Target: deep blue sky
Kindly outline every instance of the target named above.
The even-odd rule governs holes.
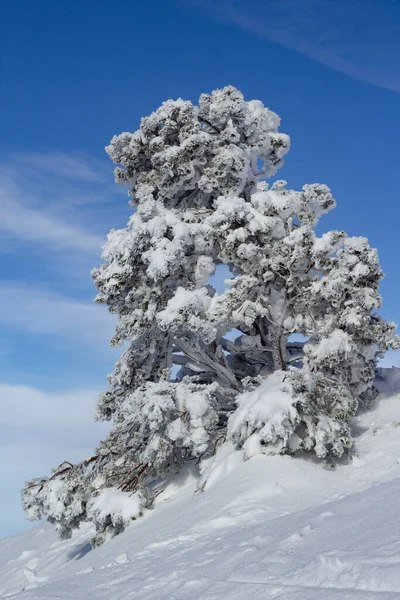
[[[180,97],[196,101],[199,95],[230,83],[240,88],[247,99],[258,98],[282,117],[281,130],[292,137],[292,148],[278,177],[287,179],[291,188],[318,181],[331,186],[339,207],[321,222],[321,229],[342,228],[352,235],[364,235],[377,247],[387,276],[382,285],[385,317],[399,321],[397,247],[399,215],[400,53],[400,3],[352,0],[347,3],[311,0],[247,0],[225,1],[189,0],[112,2],[87,0],[62,3],[38,0],[34,3],[16,0],[3,9],[2,63],[1,68],[0,204],[0,366],[2,454],[14,455],[12,460],[1,459],[0,474],[10,492],[1,516],[0,535],[20,529],[24,523],[17,504],[18,489],[28,475],[38,475],[58,461],[88,452],[100,434],[90,422],[97,391],[106,385],[105,377],[117,355],[106,347],[113,328],[112,318],[91,303],[94,293],[89,274],[90,268],[100,263],[100,246],[109,228],[123,226],[129,213],[126,196],[113,188],[112,167],[102,150],[114,133],[138,128],[139,120],[166,99]],[[88,425],[75,432],[77,421]]]

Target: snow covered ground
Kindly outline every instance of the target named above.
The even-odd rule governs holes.
[[[91,530],[85,527],[69,541],[59,543],[50,525],[45,524],[18,536],[0,541],[0,597],[27,600],[218,600],[267,600],[393,600],[400,597],[400,403],[398,371],[392,370],[392,390],[382,394],[376,408],[358,417],[353,423],[356,454],[352,460],[332,469],[313,459],[257,456],[246,462],[241,462],[241,453],[225,453],[204,492],[194,495],[197,479],[189,472],[172,484],[158,497],[156,508],[137,521],[124,533],[96,550],[90,549]]]

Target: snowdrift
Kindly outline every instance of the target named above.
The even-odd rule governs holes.
[[[171,483],[157,499],[155,508],[136,521],[122,534],[99,548],[92,550],[89,541],[93,533],[89,527],[83,528],[68,541],[59,542],[51,526],[44,524],[21,535],[0,541],[0,597],[27,600],[63,599],[110,600],[248,600],[270,599],[291,600],[393,600],[400,597],[400,422],[399,371],[389,370],[388,385],[383,386],[376,407],[354,419],[355,453],[353,459],[332,469],[311,458],[258,455],[243,463],[241,453],[225,446],[211,468],[211,475],[202,493],[194,494],[198,481],[194,473],[188,471]]]

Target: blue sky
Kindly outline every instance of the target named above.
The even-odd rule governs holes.
[[[0,536],[16,532],[27,526],[19,506],[19,490],[27,477],[38,476],[65,459],[75,460],[89,453],[106,429],[92,420],[97,393],[106,387],[106,377],[119,353],[107,346],[113,330],[113,317],[92,302],[94,291],[89,270],[100,263],[100,248],[109,228],[123,226],[129,214],[125,192],[114,187],[111,165],[103,150],[113,134],[137,129],[141,116],[151,113],[164,99],[180,97],[196,101],[200,94],[230,83],[240,88],[248,99],[258,98],[282,117],[281,130],[292,137],[292,148],[279,175],[293,187],[317,181],[331,186],[339,207],[321,222],[321,229],[342,228],[352,235],[364,235],[378,248],[386,277],[382,285],[384,317],[400,321],[398,294],[398,266],[400,90],[400,2],[394,1],[243,0],[233,1],[186,0],[118,2],[85,0],[63,3],[16,0],[5,8],[1,70],[0,209],[0,426],[2,501]]]

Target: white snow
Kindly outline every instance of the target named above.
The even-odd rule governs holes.
[[[59,542],[52,527],[47,523],[18,536],[0,541],[0,597],[22,600],[246,600],[393,600],[400,597],[400,420],[399,371],[394,369],[390,371],[389,386],[383,389],[377,407],[357,417],[352,423],[355,446],[355,458],[332,469],[312,458],[258,455],[243,463],[241,453],[225,444],[209,466],[208,482],[203,492],[195,493],[199,479],[190,471],[175,479],[163,494],[157,498],[155,509],[136,521],[122,534],[95,550],[90,549],[89,540],[94,532],[85,526],[69,541]]]
[[[109,514],[114,522],[119,520],[126,521],[134,519],[138,517],[142,510],[141,498],[139,494],[134,494],[127,492],[123,492],[116,488],[104,488],[95,499],[92,506],[92,510],[98,513],[100,519],[106,518]]]
[[[285,381],[286,373],[282,371],[276,371],[253,390],[242,393],[236,398],[237,410],[230,416],[228,424],[228,438],[240,443],[244,442],[243,449],[247,459],[262,452],[261,443],[269,444],[269,453],[279,453],[282,448],[282,441],[286,442],[291,435],[295,425],[300,421],[299,416],[294,405],[295,402],[290,384]]]
[[[321,340],[316,344],[312,345],[308,342],[305,346],[305,350],[310,349],[319,361],[325,360],[339,353],[349,356],[353,350],[351,337],[345,332],[339,329],[335,329],[330,335],[330,336]]]

